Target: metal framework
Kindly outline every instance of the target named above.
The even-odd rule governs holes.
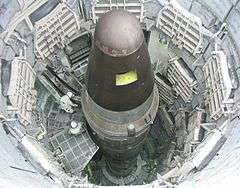
[[[141,23],[143,20],[145,12],[144,7],[144,0],[93,0],[92,3],[92,18],[94,23],[96,23],[99,17],[102,17],[100,16],[108,11],[116,9],[123,9],[128,11],[135,15],[140,21]]]
[[[196,91],[197,81],[195,77],[182,58],[174,58],[170,60],[169,63],[167,70],[167,77],[170,82],[173,86],[173,88],[176,92],[178,96],[179,94],[185,102],[190,102],[192,98],[194,93],[198,93]]]
[[[232,109],[234,101],[233,102],[234,92],[235,88],[234,88],[229,71],[226,54],[222,51],[214,51],[211,56],[203,67],[204,74],[204,78],[206,81],[206,97],[205,101],[206,103],[209,107],[210,114],[210,118],[216,120],[218,119],[224,114],[232,113]]]
[[[12,110],[16,111],[16,114],[19,115],[21,123],[26,126],[27,125],[32,122],[31,121],[32,111],[34,108],[36,100],[36,90],[34,90],[34,86],[36,74],[35,72],[25,58],[19,57],[15,57],[12,63],[11,72],[10,82],[7,94],[8,96],[13,109]]]
[[[58,156],[64,165],[67,172],[70,172],[76,174],[80,173],[86,166],[91,159],[97,151],[98,147],[93,141],[89,135],[87,131],[85,131],[78,135],[70,135],[67,129],[62,131],[50,138],[50,142],[53,147],[55,152],[59,149],[57,157]]]
[[[185,154],[189,154],[192,153],[195,148],[202,140],[204,135],[204,131],[202,127],[201,128],[201,124],[205,122],[205,114],[204,110],[200,109],[197,109],[191,113],[188,122],[187,130],[188,134],[187,137],[185,141],[184,148],[184,152]]]
[[[167,80],[163,78],[163,76],[158,73],[156,74],[155,75],[155,82],[157,85],[160,95],[159,94],[160,100],[161,101],[167,104],[171,104],[174,103],[174,100],[176,97],[173,92],[172,85],[168,82],[167,81]]]
[[[39,58],[43,59],[47,58],[57,49],[62,49],[65,45],[73,36],[77,34],[80,28],[80,26],[76,15],[65,3],[61,3],[51,12],[46,16],[40,20],[36,22],[35,27],[36,31],[35,40],[35,44],[36,56]]]
[[[203,39],[203,33],[205,29],[204,27],[203,29],[202,23],[200,18],[194,15],[179,5],[175,0],[172,0],[162,8],[158,14],[157,20],[156,27],[160,29],[160,30],[171,38],[173,43],[177,45],[180,49],[184,48],[185,49],[194,55],[198,54],[200,53],[202,49]]]
[[[160,110],[161,118],[163,122],[162,126],[163,126],[166,131],[168,135],[168,136],[172,137],[174,134],[174,130],[175,128],[173,119],[172,119],[170,114],[166,108],[167,107],[162,107],[164,106],[160,107]]]
[[[88,63],[88,60],[89,54],[91,50],[91,46],[92,40],[91,42],[91,37],[90,33],[84,33],[86,34],[81,34],[81,35],[73,39],[68,45],[69,46],[74,49],[74,50],[69,53],[68,54],[68,58],[74,72],[74,73],[79,80],[82,80],[86,71]],[[81,43],[81,46],[79,46],[79,43]]]

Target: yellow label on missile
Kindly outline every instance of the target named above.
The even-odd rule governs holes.
[[[116,86],[120,86],[129,84],[134,82],[137,81],[138,77],[137,79],[137,74],[136,70],[133,70],[125,73],[119,74],[116,75]]]

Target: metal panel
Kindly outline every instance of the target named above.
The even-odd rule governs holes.
[[[185,49],[194,55],[195,55],[201,52],[202,48],[203,38],[202,27],[202,23],[200,18],[194,15],[179,5],[175,0],[172,0],[162,8],[158,14],[156,26],[167,35],[171,38],[173,43],[177,45],[180,49],[184,48]]]
[[[186,64],[182,59],[183,58],[176,59],[178,58],[174,58],[169,61],[169,65],[167,69],[167,77],[173,86],[173,88],[176,92],[179,96],[180,95],[185,102],[190,102],[192,98],[194,93],[196,93],[196,90],[195,90],[197,83],[197,81],[195,77]]]
[[[176,95],[175,97],[172,87],[172,85],[165,80],[163,76],[162,76],[158,73],[156,73],[154,79],[155,77],[155,82],[158,88],[160,95],[159,94],[160,100],[161,101],[165,103],[170,104],[174,103],[174,99],[176,99]]]
[[[60,49],[64,48],[65,44],[77,33],[80,28],[77,18],[76,14],[66,5],[63,3],[61,3],[53,10],[46,16],[36,22],[35,27],[36,31],[35,40],[35,48],[37,57],[42,59],[49,58],[49,57],[56,49],[56,48]]]
[[[226,54],[222,51],[214,51],[212,57],[209,58],[207,62],[204,66],[203,68],[204,74],[204,78],[206,81],[206,91],[207,89],[205,102],[209,105],[210,117],[211,118],[215,120],[216,120],[222,116],[223,114],[227,114],[232,112],[233,100],[233,93],[234,87],[231,81],[228,66]]]
[[[145,11],[144,8],[144,0],[93,0],[92,5],[92,18],[95,24],[99,18],[103,14],[111,10],[118,9],[123,9],[128,11],[135,15],[140,21],[141,23],[143,20]]]
[[[27,61],[27,60],[21,57],[17,57],[13,60],[11,70],[11,75],[9,87],[7,94],[14,111],[19,115],[21,123],[24,125],[28,125],[31,121],[31,117],[33,108],[36,101],[36,90],[34,90],[34,86],[36,74],[35,72]]]
[[[69,134],[67,130],[64,130],[50,138],[50,142],[54,149],[54,151],[58,151],[62,154],[58,155],[58,156],[63,163],[65,167],[66,171],[73,173],[80,173],[88,163],[96,152],[97,152],[98,148],[98,147],[92,140],[87,132],[88,131],[83,132],[79,135],[73,135]]]

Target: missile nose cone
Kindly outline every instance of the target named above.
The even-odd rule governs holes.
[[[146,43],[144,39],[144,35],[139,22],[133,14],[123,10],[116,10],[108,12],[100,18],[96,26],[94,37],[94,44],[91,51],[86,76],[86,85],[89,95],[95,103],[104,108],[114,111],[125,111],[136,108],[148,99],[153,90],[153,77],[149,55]]]
[[[140,46],[144,40],[144,36],[139,22],[132,14],[126,11],[122,10],[117,10],[113,11],[110,11],[103,15],[96,26],[95,31],[94,40],[95,38],[95,44],[100,49],[106,54],[117,57],[118,56],[125,56],[130,54],[137,50]]]

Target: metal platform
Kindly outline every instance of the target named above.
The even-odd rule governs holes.
[[[81,172],[91,159],[98,149],[98,147],[92,140],[87,132],[88,131],[85,131],[78,135],[71,135],[69,134],[67,129],[65,129],[57,134],[50,138],[50,142],[53,147],[54,151],[56,152],[58,157],[63,164],[65,168],[66,171],[74,174],[79,173]]]

